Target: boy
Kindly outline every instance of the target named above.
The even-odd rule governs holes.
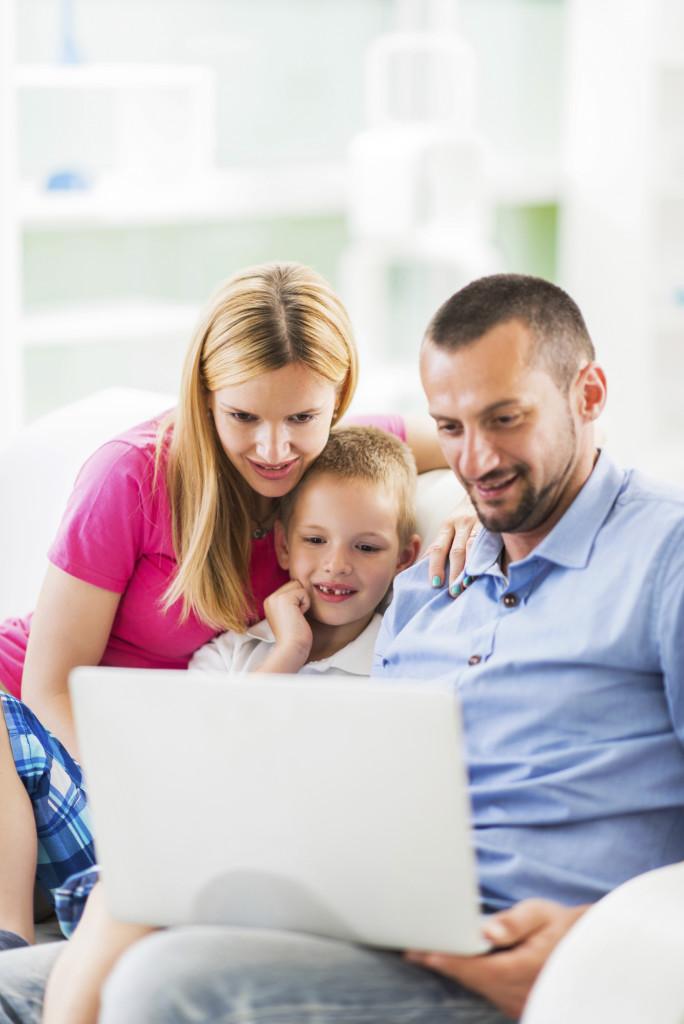
[[[189,668],[203,670],[332,673],[370,675],[374,644],[381,618],[376,609],[383,604],[395,575],[415,561],[420,543],[415,531],[415,468],[410,451],[396,437],[374,427],[348,426],[333,431],[326,447],[296,488],[281,499],[278,519],[273,530],[278,563],[290,573],[291,581],[265,600],[266,619],[243,634],[226,632],[203,646],[192,658]]]
[[[226,632],[200,648],[191,661],[190,670],[370,675],[374,645],[381,620],[379,611],[397,574],[415,562],[420,544],[415,528],[416,468],[409,448],[397,438],[373,427],[351,426],[334,429],[324,450],[293,491],[282,499],[273,535],[279,564],[290,572],[291,580],[265,601],[266,618],[243,634]],[[151,929],[118,922],[109,917],[99,885],[88,899],[82,924],[57,961],[47,986],[43,1020],[48,1024],[86,1024],[97,1020],[100,986],[116,960],[127,947]],[[93,886],[96,868],[76,879],[58,895],[58,913],[77,920],[81,904]]]

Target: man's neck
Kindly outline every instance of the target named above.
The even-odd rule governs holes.
[[[510,563],[520,561],[529,555],[556,526],[591,476],[600,452],[594,447],[584,458],[579,461],[570,486],[564,491],[557,504],[546,519],[534,530],[516,533],[502,533],[503,547],[500,558],[501,570],[508,576],[507,569]]]

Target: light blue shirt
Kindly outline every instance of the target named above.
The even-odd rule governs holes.
[[[425,561],[400,574],[376,644],[373,675],[449,680],[459,694],[463,713],[480,884],[485,909],[496,910],[533,895],[573,904],[593,901],[634,875],[684,858],[684,491],[617,468],[602,452],[590,477],[559,523],[525,559],[509,565],[507,579],[500,569],[501,536],[482,530],[469,556],[465,572],[476,579],[458,599],[430,586]]]

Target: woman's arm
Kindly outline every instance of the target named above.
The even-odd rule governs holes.
[[[76,759],[78,753],[68,688],[68,676],[71,669],[80,665],[98,665],[105,651],[121,595],[84,582],[49,564],[31,625],[22,682],[22,698],[44,725],[52,731]]]
[[[56,961],[47,981],[42,1021],[46,1024],[96,1024],[99,1011],[101,986],[119,957],[131,945],[155,929],[121,922],[112,918],[107,909],[101,885],[99,881],[89,896],[80,921],[73,935]]]
[[[439,444],[436,425],[433,419],[426,415],[403,415],[406,433],[406,441],[413,453],[419,473],[438,468],[445,468],[447,464]]]

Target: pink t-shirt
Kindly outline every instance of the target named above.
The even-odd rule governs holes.
[[[201,622],[192,614],[181,623],[179,601],[165,613],[160,606],[176,566],[171,536],[170,506],[161,470],[154,481],[155,442],[158,419],[135,427],[99,448],[82,467],[54,542],[47,553],[51,562],[66,573],[96,586],[122,595],[101,664],[114,666],[185,669],[194,651],[219,632]],[[249,573],[255,600],[255,620],[263,617],[263,600],[290,578],[276,561],[272,531],[262,540],[253,540]],[[19,696],[31,616],[0,623],[0,678],[9,691]],[[402,416],[368,416],[354,419],[377,426],[406,439]]]

